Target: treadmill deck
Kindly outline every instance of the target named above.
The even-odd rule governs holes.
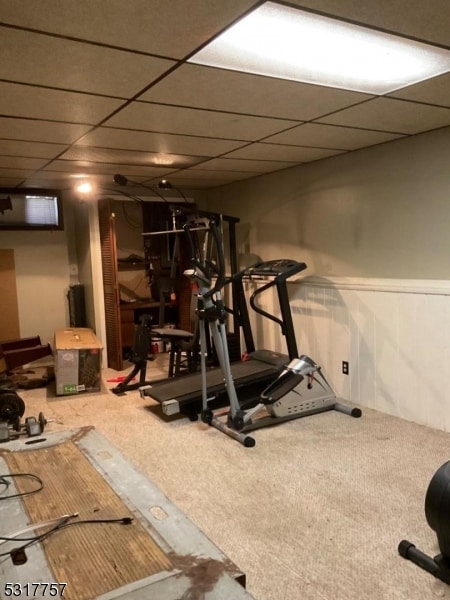
[[[243,361],[230,364],[233,379],[239,398],[245,402],[257,399],[264,388],[272,382],[289,360],[287,356],[279,353],[267,351],[259,351],[256,356]],[[150,397],[163,405],[163,412],[166,402],[172,407],[166,414],[176,414],[186,408],[189,414],[201,409],[202,394],[201,385],[201,372],[168,379],[142,388],[141,394]],[[219,366],[208,370],[206,376],[208,395],[219,402],[226,399],[226,392],[223,372]]]

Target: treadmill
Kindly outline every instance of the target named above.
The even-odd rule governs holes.
[[[288,279],[306,268],[306,264],[289,259],[278,259],[265,262],[259,262],[231,276],[227,281],[232,284],[233,302],[233,314],[237,315],[243,334],[246,350],[246,359],[231,364],[232,375],[240,403],[246,407],[258,402],[262,392],[280,373],[291,360],[298,357],[298,353],[289,300],[287,285]],[[192,373],[140,387],[141,397],[147,396],[160,403],[164,414],[169,416],[181,413],[196,421],[202,408],[201,373]],[[286,340],[288,355],[264,349],[256,350],[250,324],[249,313],[244,287],[244,280],[264,280],[263,285],[257,288],[250,297],[250,306],[255,312],[279,325],[282,333]],[[220,367],[209,368],[206,374],[210,408],[217,408],[228,404],[228,398],[225,386],[224,376]],[[261,295],[276,287],[281,319],[259,307],[257,302]]]

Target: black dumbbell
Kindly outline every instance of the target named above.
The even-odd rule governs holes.
[[[0,443],[7,442],[17,438],[21,435],[27,435],[30,437],[35,437],[41,435],[43,432],[47,424],[53,420],[47,420],[42,412],[40,412],[37,419],[33,416],[27,417],[22,425],[19,418],[15,419],[12,423],[6,421],[0,421]]]
[[[25,429],[28,436],[31,437],[37,436],[42,434],[48,422],[51,422],[45,418],[43,412],[40,412],[37,419],[34,417],[27,417],[25,421]]]

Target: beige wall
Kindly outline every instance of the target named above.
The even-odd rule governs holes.
[[[214,190],[208,193],[208,208],[241,217],[241,223],[238,227],[240,261],[243,266],[250,264],[259,256],[264,260],[285,257],[306,261],[309,275],[434,279],[448,279],[450,271],[450,127],[428,133],[296,167]]]
[[[428,133],[282,171],[194,196],[200,206],[207,197],[208,208],[240,217],[238,240],[241,266],[249,264],[258,256],[264,259],[287,257],[303,260],[308,264],[307,275],[392,278],[403,279],[448,279],[450,271],[450,127]],[[92,239],[92,208],[66,198],[64,202],[65,230],[52,232],[1,232],[0,248],[13,248],[15,252],[21,336],[40,335],[44,342],[52,340],[54,329],[68,325],[67,289],[70,283],[85,283],[89,325],[94,328],[101,314],[101,309],[95,310],[92,287],[100,276],[92,276]]]
[[[88,325],[94,329],[96,325],[94,306],[92,263],[90,244],[90,214],[92,207],[66,195],[63,200],[64,220],[64,231],[5,231],[0,233],[0,248],[14,249],[19,313],[20,337],[39,335],[43,343],[53,343],[54,330],[70,325],[67,295],[70,284],[81,283],[85,285],[86,304]]]
[[[60,327],[65,327],[68,323],[68,305],[66,297],[70,280],[69,239],[72,226],[70,206],[66,211],[64,206],[65,226],[65,231],[3,231],[0,235],[0,248],[14,249],[19,315],[20,337],[26,337],[40,335],[42,343],[53,342],[54,330]]]

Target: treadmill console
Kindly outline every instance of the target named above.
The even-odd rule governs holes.
[[[285,279],[303,270],[308,266],[304,263],[289,259],[278,259],[270,261],[261,262],[249,267],[242,272],[243,277],[260,276],[272,277]]]

